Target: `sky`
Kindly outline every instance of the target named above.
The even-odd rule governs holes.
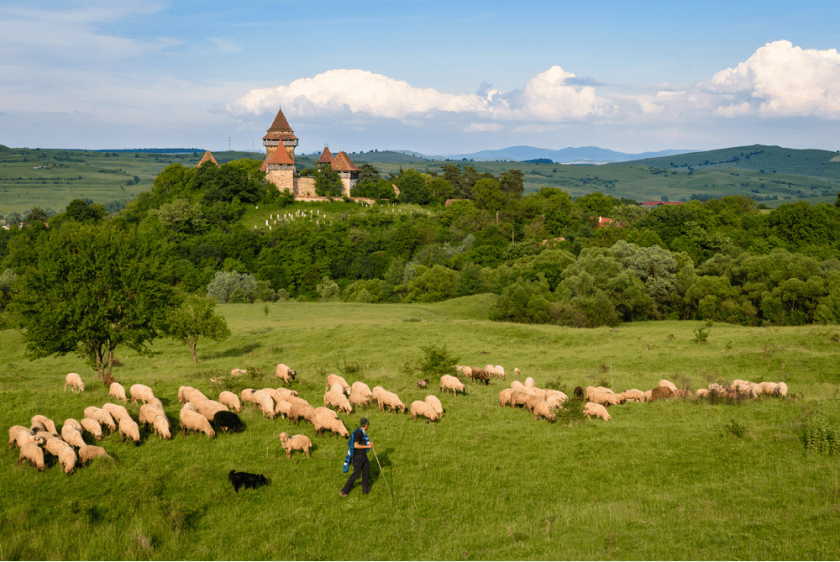
[[[712,1],[477,2],[444,0],[307,1],[271,0],[238,3],[213,0],[122,2],[115,0],[1,0],[0,5],[0,143],[10,147],[99,149],[184,147],[217,150],[262,150],[261,140],[280,106],[299,139],[298,153],[320,151],[412,150],[430,155],[457,154],[522,145],[553,149],[594,146],[630,153],[676,149],[702,150],[757,144],[840,150],[840,2]]]

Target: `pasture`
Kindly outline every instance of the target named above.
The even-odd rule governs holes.
[[[233,334],[226,342],[199,341],[197,366],[184,345],[172,340],[157,340],[148,358],[118,347],[114,377],[127,387],[138,382],[151,386],[177,426],[179,385],[191,385],[214,399],[223,387],[233,390],[280,386],[273,367],[281,361],[297,369],[298,377],[290,386],[315,406],[321,405],[326,375],[333,372],[396,392],[406,405],[431,393],[440,396],[446,414],[433,425],[373,408],[341,416],[351,432],[365,414],[393,499],[372,456],[372,493],[363,497],[358,482],[348,498],[339,498],[346,439],[314,436],[311,425],[264,419],[250,404],[243,407],[244,434],[184,437],[176,426],[169,442],[143,430],[141,446],[121,442],[117,433],[99,442],[116,460],[98,459],[68,477],[55,465],[41,473],[29,466],[17,466],[18,450],[4,449],[0,481],[4,492],[0,529],[0,559],[834,559],[840,551],[840,477],[837,457],[806,453],[802,429],[821,410],[831,428],[840,427],[840,329],[836,326],[765,328],[713,325],[705,345],[694,342],[697,322],[653,322],[590,330],[489,322],[486,314],[495,296],[480,295],[428,305],[381,305],[294,302],[219,306]],[[787,382],[789,397],[714,404],[687,398],[611,406],[612,421],[591,420],[570,424],[539,422],[523,410],[498,407],[498,392],[511,383],[515,366],[542,387],[556,387],[571,395],[573,387],[602,384],[618,391],[630,388],[651,389],[663,377],[690,390],[736,378]],[[28,360],[20,332],[4,331],[0,391],[2,426],[27,425],[34,414],[45,414],[60,426],[69,416],[80,420],[84,407],[108,402],[107,390],[77,356]],[[466,396],[441,395],[433,379],[428,390],[417,389],[422,346],[443,344],[464,365],[502,364],[508,380],[491,379],[489,387],[466,381]],[[225,475],[232,469],[265,474],[271,485],[235,494]],[[311,459],[296,451],[288,461],[277,436],[282,431],[306,434],[315,444]],[[82,394],[61,391],[65,374],[78,371],[88,385]],[[226,376],[233,367],[251,369],[239,379]],[[136,418],[139,406],[127,405]]]

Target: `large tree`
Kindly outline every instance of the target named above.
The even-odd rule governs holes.
[[[88,360],[103,382],[111,382],[111,360],[117,347],[123,345],[142,353],[148,353],[148,343],[159,336],[158,326],[174,302],[174,292],[167,280],[167,254],[165,248],[151,236],[145,236],[136,229],[123,230],[110,225],[68,225],[48,237],[18,280],[19,293],[12,304],[22,323],[29,353],[36,358],[75,352]]]

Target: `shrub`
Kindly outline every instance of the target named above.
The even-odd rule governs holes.
[[[242,295],[247,299],[243,302],[251,302],[251,296],[257,291],[257,282],[253,275],[249,274],[240,274],[235,271],[228,272],[222,271],[217,271],[212,281],[208,284],[207,291],[207,296],[213,298],[219,303],[225,303],[230,302],[235,291],[241,290]]]
[[[563,407],[556,412],[556,421],[562,424],[569,425],[581,423],[587,418],[583,412],[585,405],[583,401],[577,400],[570,396],[563,404]]]
[[[420,365],[420,369],[423,375],[435,375],[450,374],[454,373],[458,358],[451,355],[445,344],[441,346],[430,345],[421,348],[424,353],[424,357]]]
[[[806,449],[809,453],[816,454],[835,455],[840,447],[840,442],[838,442],[838,433],[834,428],[830,427],[822,411],[818,411],[809,416],[806,420],[804,426],[803,440]]]
[[[325,302],[338,300],[341,292],[338,284],[327,276],[324,276],[321,282],[316,286],[316,290],[319,295],[321,300]]]

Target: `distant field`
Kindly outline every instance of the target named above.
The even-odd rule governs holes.
[[[68,477],[54,465],[43,473],[17,464],[17,450],[3,449],[0,559],[350,559],[488,560],[493,559],[757,559],[833,560],[840,551],[837,529],[840,498],[837,457],[806,454],[802,430],[822,410],[828,428],[840,428],[838,326],[753,328],[713,325],[706,345],[694,343],[695,322],[645,322],[591,330],[489,322],[486,315],[494,296],[479,295],[431,305],[376,305],[329,303],[282,303],[220,306],[234,335],[223,343],[199,343],[199,365],[193,365],[185,345],[167,339],[156,342],[150,358],[119,349],[115,377],[126,386],[142,382],[154,388],[171,420],[178,421],[177,387],[187,383],[215,399],[221,387],[210,382],[238,366],[262,372],[226,383],[234,390],[279,386],[272,369],[281,361],[299,370],[292,387],[314,405],[320,405],[327,372],[394,390],[406,404],[430,394],[440,395],[446,414],[436,425],[372,408],[341,416],[351,431],[363,415],[371,420],[370,431],[384,474],[372,458],[372,495],[363,497],[358,485],[347,499],[339,497],[346,440],[315,436],[311,425],[265,419],[249,405],[241,413],[248,429],[240,435],[183,436],[176,426],[173,441],[164,442],[144,430],[140,447],[121,442],[115,433],[99,442],[117,461],[113,464],[100,460]],[[441,395],[433,378],[428,391],[416,388],[422,346],[444,344],[465,365],[499,364],[570,393],[575,386],[604,384],[617,390],[653,388],[662,377],[691,389],[734,379],[786,381],[790,396],[719,404],[683,399],[611,406],[612,421],[591,420],[575,425],[538,421],[522,409],[499,408],[497,393],[515,377],[482,386],[468,382],[466,396]],[[28,425],[32,414],[45,414],[61,425],[66,418],[81,418],[84,407],[108,402],[107,391],[77,357],[26,360],[19,332],[3,332],[0,426]],[[262,473],[272,481],[268,487],[234,493],[225,476],[230,469]],[[282,431],[307,435],[315,444],[310,460],[298,451],[287,461],[277,436]],[[80,372],[88,385],[82,395],[61,391],[65,373]]]

